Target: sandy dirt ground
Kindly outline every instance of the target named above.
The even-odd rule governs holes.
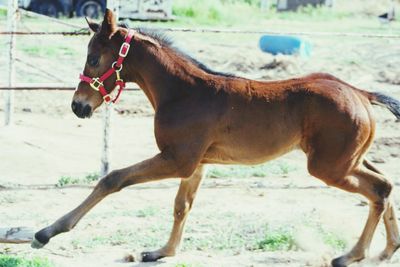
[[[326,245],[314,229],[321,228],[344,240],[348,249],[357,241],[368,212],[368,207],[361,197],[326,187],[323,183],[307,174],[304,155],[297,151],[287,155],[281,160],[296,169],[287,174],[258,178],[227,177],[219,179],[209,178],[205,180],[189,218],[182,251],[178,256],[153,263],[127,263],[122,261],[124,254],[159,248],[166,241],[172,222],[172,204],[179,182],[174,180],[132,187],[109,197],[97,206],[69,233],[56,237],[42,250],[33,250],[27,245],[0,245],[0,251],[22,255],[48,257],[58,266],[296,266],[327,266],[331,258],[345,252]],[[52,222],[81,202],[91,189],[86,186],[59,188],[54,186],[62,176],[80,177],[99,170],[101,143],[101,111],[89,120],[78,120],[69,109],[72,92],[16,92],[15,125],[9,128],[0,127],[0,226],[30,226],[37,230]],[[256,36],[245,40],[235,37],[229,42],[197,36],[187,39],[176,33],[179,46],[215,69],[257,79],[279,79],[319,71],[329,72],[361,88],[388,93],[400,99],[398,67],[400,63],[400,48],[395,41],[334,39],[314,39],[314,54],[311,59],[283,56],[274,57],[260,52],[255,46]],[[157,152],[153,132],[152,109],[141,92],[125,93],[112,118],[112,168],[120,168],[150,157]],[[400,208],[400,171],[398,167],[400,154],[400,125],[387,110],[377,107],[375,111],[378,123],[376,140],[369,153],[369,158],[395,181],[394,200]],[[276,228],[283,226],[293,229],[297,249],[286,251],[267,251],[248,249],[252,241],[244,237],[255,235],[267,224]],[[371,256],[377,255],[384,247],[385,238],[383,226],[380,225],[371,248]],[[72,63],[71,71],[64,71],[68,80],[74,79],[79,68],[78,63]],[[380,266],[400,266],[400,256],[398,252],[390,263],[384,263]],[[378,266],[375,261],[367,261],[353,266]],[[24,70],[23,75],[41,76],[33,70]],[[59,73],[63,71],[62,67],[54,65],[54,70]],[[237,240],[239,234],[245,241]],[[0,116],[4,115],[0,108]]]

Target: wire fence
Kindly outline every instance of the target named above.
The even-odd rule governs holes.
[[[220,29],[198,28],[182,28],[176,27],[172,28],[156,27],[151,27],[150,30],[169,32],[179,32],[202,33],[211,33],[238,34],[242,35],[251,34],[257,34],[261,35],[265,34],[278,35],[286,35],[305,36],[328,37],[344,37],[365,38],[388,39],[400,39],[400,35],[392,34],[359,33],[347,32],[318,32],[296,31],[271,31],[249,30]],[[17,32],[0,31],[0,35],[64,35],[62,36],[69,35],[73,36],[84,35],[90,35],[90,32],[88,28],[81,28],[80,30],[74,31],[56,31],[52,32],[38,31],[15,31]]]

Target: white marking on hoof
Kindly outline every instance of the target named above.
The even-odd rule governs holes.
[[[43,248],[45,244],[44,244],[40,242],[36,239],[35,240],[35,237],[31,243],[31,247],[37,249]]]
[[[136,257],[135,257],[137,261],[138,262],[142,262],[143,257],[142,259],[142,253],[136,253]]]

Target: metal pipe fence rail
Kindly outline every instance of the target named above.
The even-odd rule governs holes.
[[[51,91],[73,91],[76,89],[76,85],[72,85],[54,84],[34,84],[18,85],[18,84],[12,87],[1,85],[0,86],[0,91],[14,90],[15,91],[34,91],[38,90]],[[133,85],[127,85],[129,86],[123,90],[125,91],[138,91],[141,89],[135,84],[131,84]]]

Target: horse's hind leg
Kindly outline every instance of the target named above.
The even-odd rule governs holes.
[[[322,180],[329,185],[342,189],[346,191],[361,194],[369,200],[370,204],[370,208],[368,218],[362,233],[358,241],[349,253],[335,259],[331,262],[333,267],[340,267],[347,266],[354,262],[360,261],[365,258],[377,225],[381,218],[387,204],[388,198],[392,189],[391,183],[382,175],[370,170],[361,164],[351,163],[342,164],[339,162],[350,162],[346,159],[349,154],[347,151],[335,154],[334,157],[340,160],[335,160],[329,155],[332,153],[323,153],[314,151],[314,153],[309,154],[308,163],[308,167],[310,174]]]
[[[354,169],[349,175],[339,180],[334,181],[330,180],[325,180],[329,185],[337,187],[347,191],[358,193],[364,195],[370,202],[370,208],[367,221],[359,240],[349,253],[337,258],[332,261],[332,266],[337,267],[346,266],[354,262],[359,261],[365,258],[377,226],[388,203],[388,200],[392,187],[391,183],[383,176],[366,168],[359,166]]]
[[[383,217],[387,236],[387,243],[385,248],[381,254],[379,255],[379,259],[382,260],[390,259],[392,256],[400,246],[400,241],[399,230],[397,222],[397,218],[395,214],[395,209],[394,204],[392,200],[389,200],[389,202],[387,208],[384,213]]]
[[[191,177],[182,180],[177,194],[175,199],[174,216],[174,222],[171,234],[169,239],[165,246],[156,251],[148,252],[144,252],[141,254],[143,262],[155,261],[159,259],[167,256],[171,256],[175,255],[177,247],[178,247],[181,241],[185,222],[188,214],[191,208],[197,191],[201,183],[204,173],[202,164],[196,170]]]
[[[387,207],[383,215],[384,222],[386,233],[387,242],[386,247],[379,257],[381,260],[390,259],[395,252],[400,246],[400,239],[399,230],[397,222],[397,218],[395,212],[394,202],[392,198],[389,198],[388,202]],[[382,175],[384,174],[381,172],[368,161],[366,159],[363,161],[363,165],[370,170]]]

